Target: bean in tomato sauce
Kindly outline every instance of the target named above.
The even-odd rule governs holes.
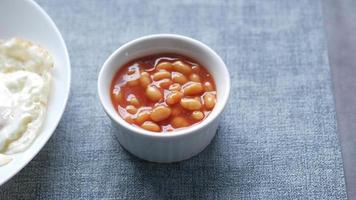
[[[216,94],[215,83],[212,76],[203,66],[193,59],[177,54],[156,54],[135,59],[122,66],[114,76],[111,86],[111,98],[113,105],[117,110],[119,115],[129,123],[147,130],[155,132],[167,132],[191,126],[200,122],[206,118],[215,106],[216,102]]]

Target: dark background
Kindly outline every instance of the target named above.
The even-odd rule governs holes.
[[[329,60],[331,68],[334,87],[334,91],[337,114],[338,122],[338,130],[342,149],[348,197],[351,200],[356,199],[356,1],[352,0],[342,0],[338,1],[332,0],[325,0],[323,6],[325,22],[327,32],[328,44]]]

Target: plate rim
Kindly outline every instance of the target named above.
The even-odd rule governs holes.
[[[68,51],[67,46],[63,37],[58,28],[52,19],[47,13],[38,3],[33,0],[25,0],[26,3],[28,3],[32,6],[39,12],[42,14],[45,19],[53,28],[55,33],[58,37],[60,41],[60,42],[64,49],[64,53],[66,61],[68,64],[68,69],[67,73],[68,83],[66,87],[66,89],[67,93],[65,94],[64,105],[61,110],[58,111],[58,114],[59,118],[53,123],[54,125],[47,131],[51,133],[49,134],[48,134],[43,138],[42,143],[37,146],[39,147],[35,149],[33,154],[26,158],[24,160],[19,167],[18,167],[12,172],[6,175],[4,179],[0,180],[0,186],[1,186],[7,182],[16,175],[26,166],[34,159],[47,143],[51,137],[52,137],[60,122],[62,118],[68,103],[69,98],[71,91],[71,66],[70,57]]]

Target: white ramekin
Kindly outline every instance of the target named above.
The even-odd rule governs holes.
[[[125,44],[115,51],[104,63],[99,74],[98,81],[98,91],[100,100],[105,111],[110,118],[117,129],[117,137],[121,145],[127,150],[138,157],[145,160],[156,162],[175,162],[187,159],[201,152],[211,141],[215,135],[218,127],[220,116],[228,100],[230,89],[230,79],[228,71],[222,59],[210,48],[206,45],[196,40],[183,36],[171,34],[159,34],[142,37]],[[175,53],[185,55],[196,60],[207,68],[214,78],[217,88],[217,103],[213,110],[207,118],[200,123],[184,129],[167,133],[157,133],[148,131],[131,125],[120,117],[112,104],[110,96],[110,86],[114,75],[122,65],[136,58],[157,53]]]

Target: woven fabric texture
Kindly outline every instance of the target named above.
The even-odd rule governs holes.
[[[96,1],[92,0],[38,0],[39,4],[45,9],[59,27],[68,46],[72,64],[72,86],[70,99],[64,115],[54,135],[37,157],[16,176],[0,188],[0,199],[175,199],[346,199],[342,159],[338,140],[334,106],[320,0],[287,1],[283,0],[254,1],[246,0],[217,1],[195,0],[167,0],[163,1],[115,0]],[[184,162],[172,164],[154,164],[137,159],[122,149],[114,136],[115,132],[100,105],[97,95],[97,77],[101,66],[109,55],[122,44],[138,37],[156,33],[173,33],[185,35],[200,40],[216,50],[226,63],[231,74],[232,84],[230,101],[222,118],[217,135],[209,147],[196,157]]]

